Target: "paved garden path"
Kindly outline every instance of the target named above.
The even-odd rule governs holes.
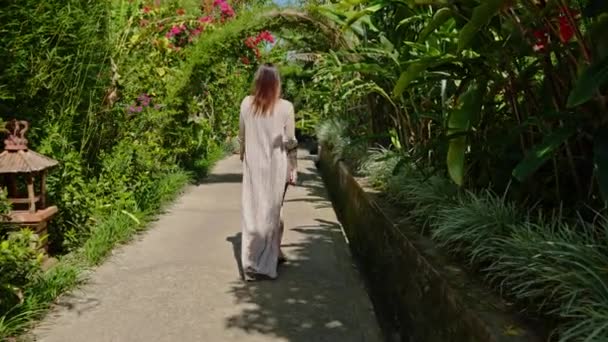
[[[245,283],[240,280],[238,262],[240,234],[240,163],[237,157],[231,157],[219,163],[210,177],[203,184],[191,187],[148,231],[131,244],[117,249],[109,260],[93,272],[88,283],[74,293],[62,297],[57,306],[33,332],[37,341],[52,342],[192,342],[197,341],[220,342],[224,341],[259,342],[287,341],[304,342],[329,341],[335,342],[380,341],[380,333],[368,296],[354,267],[339,225],[311,160],[305,156],[300,163],[302,186],[288,190],[285,209],[286,225],[284,248],[291,261],[280,268],[280,278],[275,281]]]

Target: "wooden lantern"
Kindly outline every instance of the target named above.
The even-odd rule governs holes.
[[[57,206],[46,206],[46,171],[58,164],[58,162],[28,149],[27,142],[25,135],[29,126],[28,122],[14,120],[6,124],[9,135],[5,142],[5,150],[0,153],[0,174],[2,178],[2,186],[7,189],[9,199],[12,209],[8,216],[8,220],[2,223],[17,227],[27,227],[31,228],[40,235],[47,235],[47,223],[58,211]],[[39,192],[36,193],[35,184],[37,178],[39,182]],[[24,183],[19,190],[20,181]]]

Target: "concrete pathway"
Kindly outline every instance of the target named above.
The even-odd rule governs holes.
[[[354,267],[339,225],[311,160],[307,156],[300,161],[301,186],[288,190],[285,211],[286,228],[284,247],[290,262],[280,268],[279,280],[249,283],[240,280],[238,263],[240,235],[240,162],[237,157],[231,157],[218,164],[213,173],[204,184],[193,186],[143,235],[132,244],[119,248],[109,260],[93,272],[90,280],[83,288],[61,298],[57,306],[33,332],[36,341],[53,342],[174,342],[215,341],[263,342],[284,341],[305,342],[328,341],[336,342],[381,341],[380,333],[368,296]]]

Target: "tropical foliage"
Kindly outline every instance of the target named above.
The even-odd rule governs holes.
[[[309,102],[323,123],[317,134],[334,154],[368,177],[394,203],[403,207],[407,216],[457,258],[468,262],[505,296],[516,301],[522,309],[558,322],[554,336],[564,341],[602,341],[608,338],[605,291],[608,281],[604,266],[606,257],[605,214],[607,200],[605,156],[607,75],[606,68],[608,49],[602,35],[608,32],[608,8],[603,1],[383,1],[343,1],[316,6],[313,10],[342,31],[345,44],[318,54],[308,86],[334,100],[320,103]],[[380,144],[380,151],[362,157],[363,151]]]
[[[405,154],[415,160],[447,171],[456,184],[470,188],[492,187],[502,192],[510,185],[510,194],[522,200],[540,201],[553,207],[566,200],[572,206],[584,203],[603,208],[604,161],[605,98],[602,92],[605,81],[606,45],[601,37],[607,18],[602,2],[538,1],[496,1],[480,2],[472,0],[449,3],[435,2],[431,5],[387,1],[351,4],[347,2],[324,5],[319,9],[344,29],[350,38],[351,48],[339,50],[327,56],[317,75],[333,75],[336,87],[342,88],[345,83],[367,90],[365,112],[374,134],[385,134],[392,130]],[[574,196],[562,196],[567,192]]]
[[[10,0],[0,5],[0,111],[3,121],[15,117],[29,120],[34,128],[29,137],[33,149],[59,160],[61,165],[48,181],[50,201],[59,206],[60,214],[53,222],[49,238],[60,265],[41,273],[37,253],[26,242],[37,237],[2,233],[6,257],[0,266],[10,269],[10,279],[2,279],[0,337],[16,331],[64,290],[78,282],[80,270],[101,261],[114,244],[128,239],[194,174],[204,174],[236,134],[238,103],[248,90],[253,71],[261,61],[277,61],[284,77],[284,95],[298,107],[297,124],[300,134],[313,134],[318,127],[319,138],[340,158],[365,175],[449,252],[467,261],[522,309],[559,321],[555,335],[564,341],[600,341],[608,339],[605,222],[601,219],[608,197],[608,142],[606,106],[608,7],[603,0],[412,0],[306,1],[297,9],[261,7],[265,1],[185,0],[40,1]],[[368,154],[369,148],[379,146],[383,152]]]

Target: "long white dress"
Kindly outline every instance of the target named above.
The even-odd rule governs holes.
[[[252,103],[253,97],[247,96],[241,104],[239,138],[241,145],[241,156],[243,160],[242,213],[242,238],[241,255],[243,269],[247,272],[252,272],[273,278],[277,278],[277,267],[282,234],[281,213],[284,191],[288,180],[289,164],[287,151],[296,146],[295,131],[294,106],[288,101],[279,99],[269,115],[254,115]]]

